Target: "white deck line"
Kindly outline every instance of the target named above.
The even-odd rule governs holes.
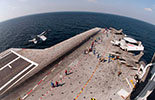
[[[46,76],[41,80],[45,80],[47,78],[47,74]]]
[[[28,69],[34,65],[36,66],[33,68],[21,77],[15,82],[4,91],[3,93],[13,86],[14,85],[24,77],[34,69],[38,66],[38,64],[24,57],[12,50],[10,51],[18,56],[18,57],[10,62],[6,65],[0,69],[0,71],[4,69],[7,65],[9,65],[18,59],[21,58],[31,63],[31,65],[30,65],[23,70],[15,76],[5,84],[0,88],[0,91],[4,88],[10,83],[14,80],[20,75],[26,71]]]
[[[57,68],[54,68],[50,71],[52,72]]]
[[[35,90],[38,86],[39,85],[35,85],[32,90]]]
[[[14,77],[9,81],[0,88],[0,91],[10,83],[20,75],[32,66],[34,64],[32,64],[30,65],[23,70]]]
[[[0,55],[0,59],[4,58],[5,57],[11,53],[10,50],[9,52],[1,56]]]
[[[22,58],[27,61],[37,66],[38,66],[38,64],[32,61],[21,55],[12,50],[11,51],[11,52]]]
[[[8,65],[11,70],[12,66],[10,65]]]
[[[8,66],[9,68],[9,65],[19,59],[21,57],[18,57],[16,58],[1,68],[0,67],[0,71],[7,67]]]
[[[24,100],[28,95],[27,94],[21,99]]]
[[[4,91],[3,94],[5,92],[14,85],[18,82],[24,77],[28,74],[34,69],[38,66],[37,65],[29,71],[21,77],[15,82]],[[17,77],[27,70],[28,68],[32,67],[33,64],[30,65],[17,75],[14,77],[9,81],[5,84],[5,87],[7,83],[7,85]],[[1,88],[3,87],[4,89],[4,85],[0,88],[1,91],[2,89]]]
[[[130,85],[128,78],[125,78],[127,83],[128,83],[129,86],[132,91],[131,83]]]

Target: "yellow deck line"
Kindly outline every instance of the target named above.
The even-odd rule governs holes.
[[[76,100],[81,94],[85,88],[91,80],[93,77],[100,64],[100,62],[99,62],[96,67],[91,76],[83,87],[78,94],[74,100]]]

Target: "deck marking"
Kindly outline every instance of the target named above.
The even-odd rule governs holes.
[[[26,61],[30,63],[30,65],[28,66],[19,73],[16,75],[1,87],[0,86],[0,91],[3,89],[12,82],[16,79],[16,78],[18,78],[17,80],[13,83],[5,90],[1,93],[4,93],[9,89],[23,78],[29,73],[33,70],[38,66],[38,64],[30,60],[19,54],[12,50],[11,49],[10,53],[7,54],[7,55],[11,53],[12,53],[18,56],[18,57],[14,59],[1,68],[0,71],[4,69],[6,66],[10,68],[12,68],[12,66],[10,64],[21,58]],[[23,98],[25,99],[27,96],[26,94]],[[20,76],[21,75],[23,76],[20,77],[19,79],[18,77]],[[27,72],[23,75],[22,74],[25,73],[23,72]]]
[[[32,91],[32,88],[27,94],[29,95]]]
[[[27,94],[21,99],[24,100],[28,95]]]
[[[4,54],[1,56],[0,55],[0,59],[1,59],[9,55],[10,54],[11,54],[10,50],[8,53]]]
[[[35,85],[32,90],[35,90],[38,86],[39,85]]]
[[[4,88],[10,83],[14,80],[20,75],[25,72],[25,71],[31,67],[32,67],[32,64],[30,65],[23,70],[11,79],[1,87],[0,86],[0,91]],[[27,74],[24,75],[17,80],[17,81],[22,78],[24,78],[22,77],[26,75]],[[33,70],[35,68],[34,66]],[[14,85],[16,83],[15,81]],[[30,71],[31,71],[31,70],[30,69]]]
[[[34,67],[30,70],[27,72],[25,73],[27,74],[25,74],[17,80],[4,91],[3,94],[5,92],[14,85],[24,77],[29,73],[36,68],[36,66]]]
[[[8,65],[11,70],[12,66],[10,65]]]
[[[39,85],[43,80],[40,80],[37,84]]]
[[[128,85],[129,85],[130,89],[132,89],[131,84],[129,82],[128,78],[125,78]]]
[[[43,80],[45,80],[52,71],[53,70],[55,70],[55,66],[53,69],[46,74],[47,75],[43,77],[43,79],[38,82],[31,90],[35,90],[40,84]],[[28,92],[23,98],[22,96],[22,100],[23,100],[27,98],[31,92],[30,93]],[[56,64],[56,68],[58,65],[59,64]],[[42,97],[38,98],[41,99],[42,99]],[[62,63],[62,60],[61,61]],[[51,89],[52,91],[52,88]]]
[[[34,62],[23,56],[19,54],[12,50],[10,51],[15,54],[21,58],[31,63],[32,64],[36,65],[37,67],[38,65],[38,64]]]
[[[50,71],[53,72],[56,68],[55,67]]]
[[[0,71],[7,67],[11,68],[9,66],[9,65],[19,59],[20,57],[18,55],[18,57],[11,61],[1,68],[0,67]]]
[[[41,80],[45,80],[47,78],[47,74],[46,76]]]
[[[91,80],[93,77],[100,64],[100,61],[96,66],[94,71],[93,72],[91,76],[83,87],[80,91],[77,96],[74,100],[76,100],[82,93],[85,88]]]
[[[133,80],[130,80],[131,84],[132,82],[133,88],[135,88],[135,84],[134,84]]]
[[[9,87],[2,92],[3,93],[4,93],[9,89],[23,78],[34,69],[38,66],[38,64],[26,58],[12,50],[10,52],[16,55],[17,57],[18,55],[18,57],[14,59],[1,68],[0,71],[2,70],[6,67],[12,68],[13,67],[9,64],[11,64],[17,60],[21,58],[26,61],[30,63],[32,63],[20,72],[7,82],[1,87],[0,88],[0,92],[2,90],[7,86]],[[16,78],[17,80],[15,82],[10,85],[9,84],[15,80]],[[22,76],[23,73],[26,72],[25,74],[23,75]],[[22,75],[21,77],[18,76]],[[27,72],[25,71],[29,71]]]

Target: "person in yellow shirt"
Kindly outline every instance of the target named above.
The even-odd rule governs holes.
[[[89,100],[98,100],[93,98],[92,98]]]

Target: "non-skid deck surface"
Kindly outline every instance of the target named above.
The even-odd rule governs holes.
[[[92,98],[94,98],[98,100],[124,100],[116,93],[120,90],[123,89],[130,93],[131,90],[126,81],[126,77],[129,80],[133,80],[133,75],[137,72],[124,65],[120,65],[117,60],[112,60],[108,64],[108,61],[99,63],[99,60],[96,55],[99,54],[107,58],[109,54],[107,53],[113,51],[114,49],[119,50],[121,50],[119,48],[115,47],[110,44],[110,41],[114,38],[112,34],[108,34],[108,38],[104,33],[100,32],[99,38],[100,36],[101,40],[95,43],[95,47],[94,47],[97,53],[95,56],[92,52],[86,55],[81,52],[77,59],[73,60],[69,65],[62,67],[66,67],[65,69],[55,76],[49,75],[47,79],[38,86],[36,90],[33,91],[31,95],[30,94],[26,100],[79,100],[89,100]],[[57,81],[59,82],[60,86],[53,88],[50,86],[51,81],[55,83]],[[66,76],[64,72],[66,71],[64,70],[68,70],[70,74]],[[123,73],[119,76],[118,77],[118,72],[122,72]],[[57,68],[61,67],[63,66],[59,66]],[[90,44],[88,47],[91,45],[91,41]],[[66,63],[64,62],[62,61],[62,63]]]

